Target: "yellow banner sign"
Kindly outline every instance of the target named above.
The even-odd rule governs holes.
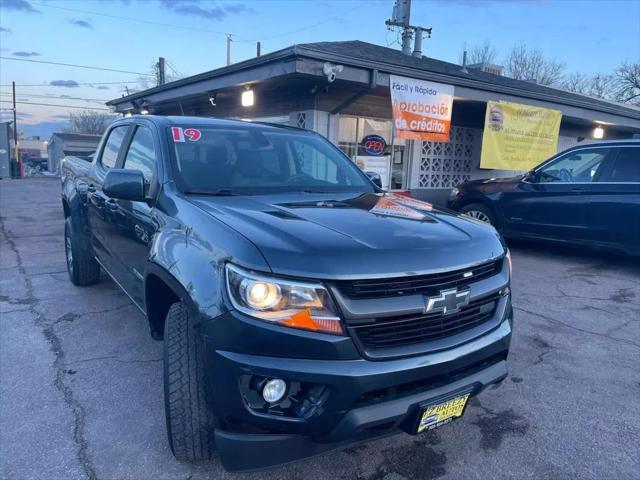
[[[562,115],[560,111],[506,102],[498,102],[488,101],[487,106],[483,138],[480,168],[491,169],[518,170],[524,171],[529,170],[556,153],[560,125]]]
[[[396,136],[401,138],[426,141],[449,142],[449,137],[454,91],[454,86],[409,78],[390,75],[390,87],[393,118]]]

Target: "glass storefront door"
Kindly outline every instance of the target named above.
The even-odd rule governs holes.
[[[380,174],[383,182],[383,188],[390,190],[404,190],[408,188],[408,167],[409,159],[407,142],[403,139],[395,138],[393,134],[392,121],[387,119],[379,119],[368,117],[359,117],[340,115],[339,124],[338,147],[365,171],[374,171]],[[383,149],[379,137],[381,137],[384,143]],[[380,148],[371,148],[372,145]]]

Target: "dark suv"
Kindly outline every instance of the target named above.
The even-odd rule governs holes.
[[[576,146],[558,154],[526,174],[514,177],[477,180],[465,183],[453,190],[448,202],[448,207],[495,226],[505,237],[549,240],[612,249],[634,255],[640,255],[640,140],[598,142]]]
[[[402,431],[413,434],[439,427],[462,415],[470,397],[507,377],[506,362],[513,320],[510,299],[510,259],[504,244],[492,226],[433,209],[430,204],[382,192],[340,150],[316,133],[286,127],[199,118],[138,116],[120,120],[108,128],[92,163],[69,157],[63,163],[63,198],[67,260],[70,279],[78,286],[98,282],[101,269],[113,278],[147,317],[152,337],[164,340],[164,379],[167,432],[172,451],[179,460],[209,459],[215,444],[226,469],[252,469],[283,463],[377,436]]]

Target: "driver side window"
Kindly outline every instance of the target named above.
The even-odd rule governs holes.
[[[537,182],[542,183],[588,183],[596,181],[597,174],[604,160],[611,150],[607,148],[595,148],[593,149],[584,149],[573,152],[558,158],[537,171]]]

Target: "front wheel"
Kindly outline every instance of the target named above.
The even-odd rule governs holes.
[[[90,252],[82,248],[80,240],[74,230],[74,226],[71,217],[67,217],[65,221],[64,239],[65,243],[65,256],[69,277],[72,283],[77,286],[88,286],[99,282],[100,278],[100,266]]]
[[[475,219],[495,226],[495,220],[494,215],[491,209],[485,205],[479,203],[475,203],[464,206],[460,211],[467,216]]]
[[[183,302],[176,302],[170,308],[165,319],[164,342],[164,398],[167,433],[171,450],[177,460],[192,462],[211,459],[214,445],[213,436],[217,421],[207,401],[208,396],[205,381],[204,348],[203,341],[196,328],[193,316]]]

